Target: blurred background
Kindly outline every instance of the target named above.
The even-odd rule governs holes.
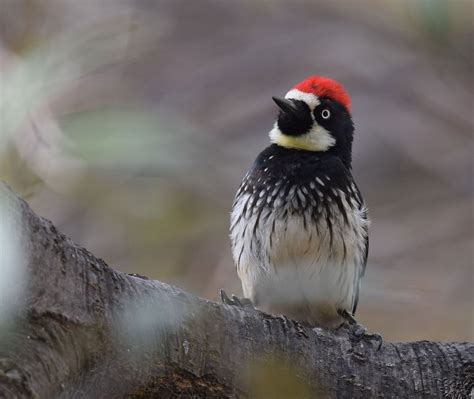
[[[473,34],[471,1],[415,0],[224,1],[144,0],[0,0],[0,177],[29,202],[37,213],[51,220],[63,232],[115,268],[128,273],[137,273],[177,285],[200,296],[216,300],[219,288],[241,295],[240,283],[233,265],[227,233],[230,207],[240,180],[258,153],[269,143],[267,135],[278,112],[270,96],[284,95],[291,86],[312,74],[328,75],[343,83],[352,97],[355,125],[354,174],[369,206],[372,221],[370,254],[358,312],[358,321],[387,340],[474,340],[473,197]]]

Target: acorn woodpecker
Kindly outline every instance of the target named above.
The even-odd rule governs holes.
[[[291,89],[284,98],[272,97],[280,110],[277,120],[269,134],[272,144],[260,153],[239,187],[232,208],[230,234],[233,256],[245,295],[255,307],[270,313],[283,314],[295,320],[313,325],[335,328],[346,322],[355,323],[353,316],[357,307],[361,279],[364,274],[369,247],[367,209],[352,175],[351,158],[354,128],[351,116],[350,98],[341,84],[327,77],[311,76]],[[235,304],[238,298],[231,300],[223,293],[223,302]]]

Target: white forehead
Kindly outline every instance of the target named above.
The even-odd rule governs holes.
[[[311,110],[314,110],[320,103],[319,97],[311,93],[306,93],[296,89],[291,89],[285,96],[286,99],[292,99],[299,100],[303,101],[307,103]]]

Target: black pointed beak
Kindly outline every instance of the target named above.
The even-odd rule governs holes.
[[[272,97],[273,100],[282,111],[286,113],[290,113],[295,115],[299,111],[294,103],[295,102],[290,101],[290,100],[277,97]]]

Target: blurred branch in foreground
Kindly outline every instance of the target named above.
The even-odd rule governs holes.
[[[15,322],[3,323],[0,316],[0,396],[5,398],[22,397],[114,397],[174,397],[182,395],[197,397],[276,397],[289,392],[297,393],[299,397],[349,397],[356,398],[379,397],[467,397],[473,386],[474,345],[470,343],[439,343],[435,342],[387,343],[377,352],[376,345],[365,339],[354,343],[344,329],[334,332],[300,326],[285,318],[267,315],[257,311],[224,306],[198,298],[167,284],[117,272],[57,231],[50,222],[36,215],[3,184],[0,188],[0,201],[10,213],[13,237],[17,237],[21,250],[25,256],[25,288],[23,301],[18,302]],[[11,286],[19,283],[9,276]]]

